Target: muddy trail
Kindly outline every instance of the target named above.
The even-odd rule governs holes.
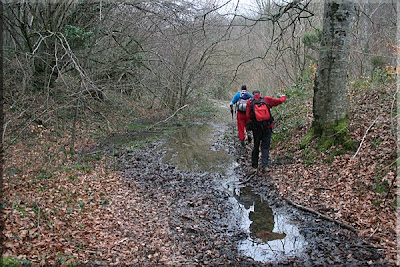
[[[247,145],[246,149],[239,148],[236,139],[235,121],[231,121],[226,121],[217,116],[214,122],[191,124],[183,126],[176,125],[176,132],[166,138],[157,139],[140,150],[115,145],[112,150],[118,159],[118,167],[124,174],[128,186],[133,188],[131,194],[134,201],[125,206],[136,214],[121,218],[121,228],[126,236],[134,237],[138,245],[130,256],[133,262],[148,265],[200,266],[213,266],[217,265],[236,266],[386,266],[380,261],[384,256],[383,251],[364,242],[354,233],[315,215],[295,208],[279,197],[268,176],[245,176],[249,163],[251,145]],[[129,138],[145,138],[131,133]],[[272,164],[285,164],[275,159]],[[221,109],[221,114],[228,114],[228,110]],[[138,227],[131,231],[133,223]]]

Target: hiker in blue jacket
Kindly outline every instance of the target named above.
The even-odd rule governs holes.
[[[241,144],[244,148],[245,144],[245,130],[247,133],[248,137],[248,141],[250,144],[251,140],[250,132],[247,132],[246,128],[247,126],[247,122],[248,120],[246,116],[246,109],[247,101],[253,97],[252,93],[247,92],[247,88],[246,84],[241,86],[241,91],[236,93],[233,98],[230,104],[231,111],[233,114],[233,105],[236,104],[237,117],[237,121],[238,133]]]

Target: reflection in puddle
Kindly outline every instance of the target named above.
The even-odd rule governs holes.
[[[244,187],[242,188],[237,188],[235,193],[235,197],[239,204],[241,204],[246,211],[249,211],[250,229],[250,236],[254,239],[259,239],[262,241],[266,242],[285,238],[285,233],[279,233],[273,232],[275,223],[271,208],[269,207],[268,203],[263,201],[261,197],[257,195],[253,192],[251,187]]]
[[[197,125],[183,128],[170,138],[165,145],[168,150],[163,159],[164,162],[169,161],[176,165],[180,170],[197,171],[210,171],[223,173],[232,159],[225,151],[216,151],[211,149],[211,144],[213,143],[212,136],[213,127],[209,125]]]
[[[239,250],[246,255],[257,261],[265,262],[278,261],[299,255],[305,246],[306,243],[296,227],[288,222],[289,219],[283,214],[274,214],[268,204],[258,195],[253,192],[251,187],[243,187],[234,189],[232,201],[237,201],[236,211],[240,216],[240,225],[248,234],[248,238],[240,243]]]

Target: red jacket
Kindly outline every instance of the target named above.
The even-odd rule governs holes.
[[[276,106],[285,102],[286,101],[286,97],[287,96],[283,95],[279,98],[274,98],[267,96],[263,97],[265,102],[271,106],[272,107]],[[246,118],[249,122],[250,120],[250,113],[251,105],[250,101],[252,100],[248,100],[246,107]],[[253,97],[254,100],[259,100],[261,97],[261,95],[259,94],[255,94]],[[270,126],[271,129],[273,127],[273,123],[271,123]]]

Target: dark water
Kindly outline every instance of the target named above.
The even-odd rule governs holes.
[[[184,128],[167,140],[165,147],[168,151],[163,158],[164,162],[170,162],[182,170],[195,171],[204,171],[217,172],[221,174],[221,187],[230,194],[229,202],[230,200],[234,206],[233,215],[234,219],[248,235],[240,244],[238,249],[244,254],[251,257],[256,261],[269,262],[274,262],[286,259],[290,257],[297,256],[301,253],[306,243],[304,239],[299,233],[297,227],[290,223],[289,217],[284,211],[272,210],[269,204],[253,191],[251,187],[244,187],[240,185],[239,180],[234,170],[237,164],[225,151],[213,148],[212,145],[215,141],[215,132],[221,129],[216,125],[197,125]]]

